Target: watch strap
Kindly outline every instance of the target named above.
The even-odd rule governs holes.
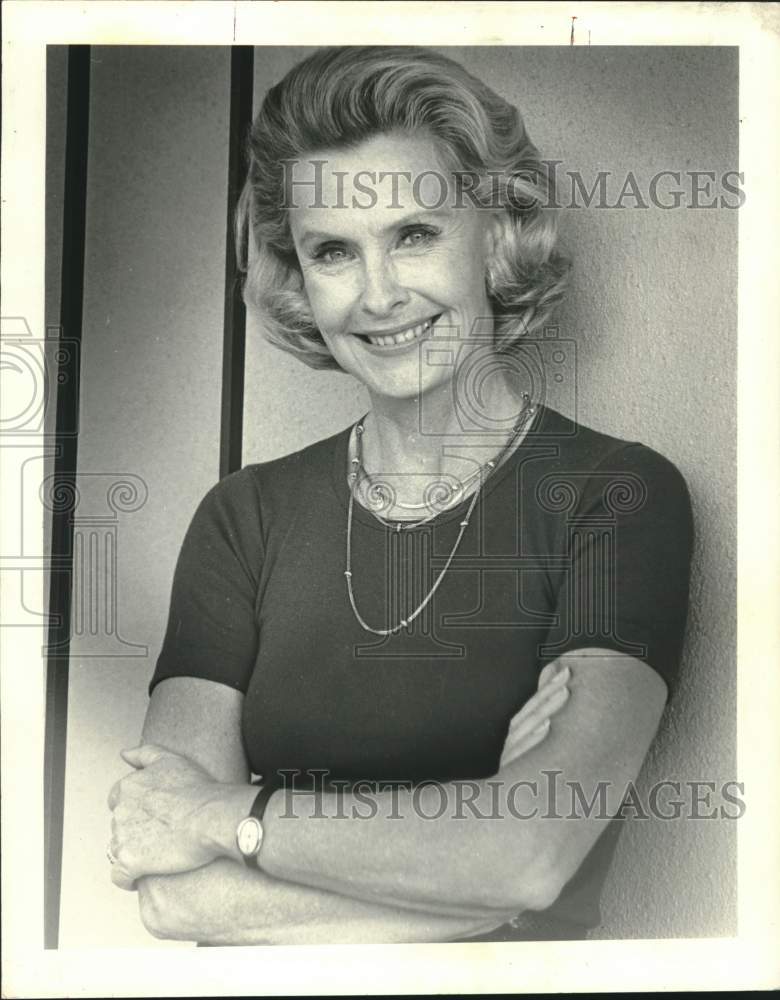
[[[269,800],[272,795],[280,786],[279,781],[272,780],[267,782],[262,786],[254,800],[250,810],[249,815],[254,817],[262,822],[265,811]]]
[[[259,791],[253,802],[248,815],[255,818],[262,824],[265,811],[269,801],[274,792],[280,788],[281,786],[278,780],[271,779],[262,786]],[[258,860],[259,850],[257,854],[250,856],[244,855],[244,861],[247,866],[256,870],[259,868]]]

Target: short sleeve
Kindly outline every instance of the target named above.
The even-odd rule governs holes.
[[[258,486],[250,466],[224,478],[209,491],[197,507],[186,532],[175,568],[166,632],[149,690],[162,680],[176,676],[195,677],[219,682],[245,692],[254,666],[258,643],[256,603],[263,553],[263,540]]]
[[[541,651],[541,665],[572,649],[602,647],[641,659],[659,673],[671,694],[676,688],[688,611],[690,575],[694,530],[690,498],[686,482],[674,464],[654,450],[640,444],[628,444],[608,456],[591,474],[574,473],[568,480],[572,502],[562,529],[563,572],[557,597],[556,620]]]

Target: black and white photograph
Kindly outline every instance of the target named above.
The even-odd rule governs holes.
[[[766,191],[778,145],[744,95],[778,95],[779,19],[760,4],[670,5],[667,37],[650,16],[661,4],[592,4],[98,3],[93,5],[10,2],[3,88],[12,110],[39,7],[32,107],[31,148],[3,132],[5,222],[25,232],[23,180],[35,205],[34,289],[4,265],[2,458],[4,465],[3,622],[4,906],[14,973],[7,995],[257,995],[286,993],[501,992],[776,987],[776,807],[766,802],[778,759],[771,721],[777,701],[777,500],[776,191]],[[31,992],[33,954],[48,977],[44,993]],[[747,225],[765,221],[765,246]]]

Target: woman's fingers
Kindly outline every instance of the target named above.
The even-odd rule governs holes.
[[[545,739],[550,729],[550,720],[548,719],[535,729],[527,733],[523,732],[519,735],[508,737],[503,748],[499,766],[504,767],[512,761],[526,753]]]
[[[123,758],[137,769],[115,784],[109,796],[109,805],[112,810],[112,846],[109,851],[112,881],[121,888],[132,889],[137,877],[148,874],[170,874],[193,870],[211,861],[217,855],[213,843],[202,832],[193,818],[210,805],[218,794],[218,783],[201,767],[187,758],[152,743],[122,752]]]
[[[515,728],[520,727],[533,729],[560,708],[568,696],[568,690],[567,683],[570,678],[570,670],[566,668],[527,701],[511,720],[509,728],[510,732]]]
[[[115,886],[126,891],[134,891],[136,888],[135,879],[129,874],[117,863],[111,865],[111,880]]]
[[[551,718],[565,703],[568,698],[568,689],[562,688],[560,692],[550,699],[535,712],[528,716],[523,721],[509,728],[502,753],[502,762],[507,762],[527,752],[546,738],[551,728]]]
[[[502,752],[500,766],[504,766],[542,742],[549,733],[552,717],[561,709],[568,699],[570,693],[566,683],[570,678],[570,671],[567,667],[560,671],[529,699],[519,712],[511,720]]]
[[[134,748],[120,750],[120,756],[123,760],[134,768],[137,772],[146,768],[166,757],[175,757],[171,752],[162,747],[152,744],[143,744]],[[126,783],[128,776],[124,777],[112,786],[107,799],[109,809],[114,810],[119,801],[123,785],[129,787]]]
[[[537,686],[539,690],[546,685],[550,683],[561,673],[565,671],[570,671],[566,661],[561,658],[550,662],[544,667],[540,673]]]
[[[152,744],[143,744],[137,747],[121,750],[120,755],[124,761],[136,769],[147,767],[156,762],[163,757],[171,755],[169,751],[162,747]]]

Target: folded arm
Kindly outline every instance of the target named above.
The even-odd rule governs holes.
[[[142,877],[138,884],[141,917],[146,927],[155,937],[202,942],[213,945],[407,943],[448,941],[483,933],[500,925],[514,915],[492,913],[487,917],[446,916],[382,905],[278,880],[261,872],[254,872],[229,859],[220,859],[194,871],[171,875]]]
[[[667,692],[664,683],[646,664],[606,651],[589,650],[585,653],[566,653],[571,694],[542,743],[503,764],[495,778],[474,783],[465,791],[454,782],[411,792],[383,792],[372,796],[372,809],[353,792],[288,797],[280,790],[270,800],[265,819],[266,836],[261,853],[263,873],[252,872],[239,862],[234,839],[235,824],[247,813],[253,794],[239,741],[241,696],[222,686],[183,678],[165,682],[156,689],[143,738],[202,764],[223,786],[198,813],[199,841],[208,840],[208,862],[189,865],[198,870],[143,878],[140,883],[142,915],[151,932],[164,936],[224,943],[390,940],[446,940],[478,933],[503,923],[513,912],[547,908],[579,866],[623,798],[627,783],[636,777],[657,727]],[[600,815],[568,819],[573,802],[591,801],[600,797]]]
[[[562,658],[571,670],[570,697],[553,719],[549,735],[535,747],[501,767],[496,777],[474,783],[473,809],[463,807],[463,788],[454,782],[399,794],[395,805],[389,792],[376,796],[377,814],[370,818],[352,818],[365,811],[352,792],[343,795],[297,796],[291,805],[282,790],[270,799],[261,861],[266,872],[278,878],[409,909],[435,906],[439,912],[456,912],[475,907],[500,911],[542,910],[551,905],[587,855],[624,798],[628,783],[635,780],[658,726],[666,698],[666,683],[645,663],[602,649],[568,653]],[[595,801],[592,811],[582,805]]]
[[[435,913],[419,912],[357,900],[344,895],[282,881],[246,867],[243,863],[223,856],[190,871],[175,874],[143,876],[137,880],[141,918],[148,931],[156,937],[223,945],[347,943],[400,943],[451,940],[486,932],[514,915],[477,912],[469,916],[447,916]],[[227,788],[246,786],[250,803],[258,789],[248,785],[249,772],[240,738],[242,695],[226,686],[187,677],[164,682],[155,689],[143,733],[143,741],[163,746],[194,761]]]

